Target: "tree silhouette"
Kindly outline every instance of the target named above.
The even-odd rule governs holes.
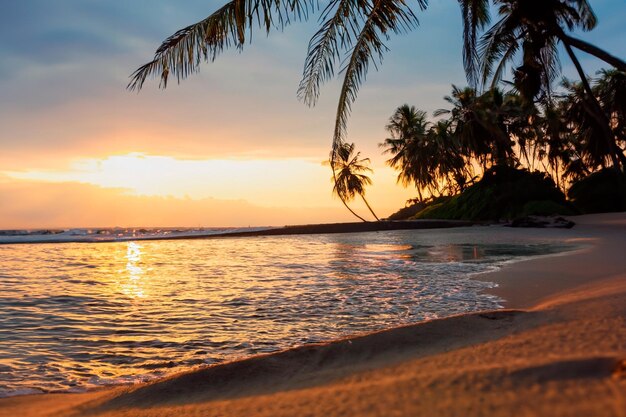
[[[367,221],[357,214],[348,206],[347,202],[353,200],[356,195],[360,196],[373,216],[379,221],[379,219],[369,204],[365,197],[365,187],[372,184],[371,179],[365,174],[373,171],[366,165],[370,162],[368,158],[360,159],[360,152],[354,153],[355,145],[344,143],[336,151],[336,155],[331,155],[329,159],[329,164],[334,158],[333,169],[333,183],[334,181],[333,193],[338,196],[351,213],[363,221]]]
[[[550,96],[552,83],[560,73],[560,65],[557,47],[559,43],[563,45],[568,56],[577,70],[586,98],[582,103],[591,117],[595,119],[610,152],[614,167],[620,166],[617,146],[610,128],[610,121],[606,116],[592,90],[580,62],[574,52],[573,47],[589,53],[623,71],[626,71],[626,63],[620,59],[597,47],[567,34],[565,30],[571,31],[577,28],[587,31],[592,30],[597,24],[596,16],[587,0],[495,0],[494,4],[498,5],[499,20],[481,36],[479,45],[474,44],[471,56],[474,62],[467,67],[472,79],[479,79],[484,84],[491,78],[492,88],[500,81],[505,67],[521,53],[522,63],[514,68],[514,84],[528,102],[541,95]]]

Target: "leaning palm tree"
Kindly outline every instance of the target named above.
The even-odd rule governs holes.
[[[552,83],[560,72],[560,66],[557,47],[559,43],[563,45],[568,56],[578,72],[582,85],[587,96],[584,105],[603,131],[604,139],[611,150],[611,156],[614,166],[619,167],[616,146],[610,130],[610,124],[591,88],[580,62],[574,52],[575,48],[591,54],[620,70],[626,70],[626,63],[611,54],[566,33],[577,28],[588,31],[596,26],[597,20],[587,0],[494,0],[494,4],[499,5],[498,12],[500,18],[482,37],[477,48],[474,40],[473,63],[467,68],[474,73],[469,78],[480,79],[484,85],[491,77],[492,87],[501,79],[504,69],[512,60],[521,55],[522,63],[514,69],[515,86],[529,102],[541,94],[550,96]]]
[[[353,200],[356,195],[360,196],[371,213],[379,222],[380,220],[371,207],[365,197],[365,187],[372,184],[372,180],[365,174],[373,171],[366,165],[370,162],[368,158],[360,159],[360,152],[354,154],[355,144],[343,143],[330,158],[329,163],[332,163],[333,173],[333,183],[334,181],[333,193],[339,197],[342,202],[351,213],[363,221],[367,221],[354,212],[347,204],[349,201]]]

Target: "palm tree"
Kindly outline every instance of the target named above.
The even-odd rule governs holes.
[[[440,195],[446,192],[451,195],[458,193],[463,192],[467,185],[472,179],[472,173],[471,160],[462,154],[460,144],[453,131],[453,122],[450,120],[439,120],[430,127],[428,134],[428,140],[430,144],[431,154],[431,167],[435,170],[438,184],[440,189],[438,191]]]
[[[565,185],[563,176],[562,167],[567,168],[574,159],[580,160],[579,155],[574,158],[574,151],[571,145],[573,132],[565,117],[563,106],[559,103],[552,100],[544,100],[540,103],[541,113],[537,115],[535,122],[538,132],[537,141],[543,152],[540,156],[546,159],[553,178],[558,187],[565,191]]]
[[[465,154],[474,156],[481,164],[485,168],[490,150],[488,143],[484,138],[489,136],[487,129],[483,126],[483,112],[480,106],[477,92],[474,88],[468,87],[462,89],[452,84],[452,91],[451,95],[443,97],[445,101],[452,105],[452,109],[439,109],[434,112],[434,116],[438,117],[446,114],[450,115],[450,119],[454,125],[455,135],[459,140],[463,149]]]
[[[594,92],[611,123],[612,128],[618,143],[619,151],[618,156],[621,160],[623,166],[626,166],[626,157],[624,154],[623,147],[626,143],[626,72],[614,70],[600,70],[599,77],[594,87]]]
[[[452,121],[441,120],[433,124],[427,121],[426,113],[406,104],[397,108],[386,127],[391,136],[379,145],[391,158],[386,162],[389,166],[399,171],[397,181],[405,186],[414,183],[418,193],[418,201],[424,201],[424,192],[428,192],[430,196],[440,195],[445,192],[453,194],[464,189],[471,174],[470,165],[462,155],[460,145],[452,133]]]
[[[473,72],[470,78],[478,79],[477,70],[480,74],[483,85],[491,77],[493,86],[499,81],[506,66],[521,52],[523,62],[514,69],[515,85],[525,98],[530,101],[541,93],[550,97],[551,84],[560,71],[560,66],[557,48],[558,42],[563,45],[570,59],[576,68],[587,96],[584,104],[590,114],[601,128],[608,147],[612,150],[611,155],[614,166],[619,167],[616,145],[611,133],[608,120],[593,93],[583,69],[573,50],[575,48],[591,54],[620,70],[626,70],[626,63],[603,50],[565,33],[565,29],[572,31],[578,27],[587,32],[596,26],[597,20],[587,0],[494,0],[494,4],[499,5],[498,11],[500,18],[481,38],[480,45],[476,49],[476,43],[469,42],[468,47],[474,47],[473,56],[474,62],[465,68]]]
[[[339,72],[344,74],[335,119],[332,144],[331,165],[347,134],[347,122],[354,100],[371,64],[376,68],[387,49],[384,43],[392,34],[405,33],[416,27],[419,21],[411,6],[404,0],[330,0],[321,12],[319,29],[310,40],[304,66],[303,77],[298,90],[299,97],[308,105],[314,105],[318,97],[321,84],[334,77],[337,64],[342,62]],[[463,18],[464,34],[464,61],[468,78],[473,85],[479,70],[477,40],[479,31],[490,22],[489,6],[493,3],[500,6],[501,14],[510,14],[511,19],[504,18],[489,31],[497,41],[491,49],[483,44],[483,49],[491,51],[483,61],[489,63],[488,68],[499,58],[504,63],[511,59],[523,43],[529,65],[518,67],[520,86],[524,79],[529,90],[536,90],[537,76],[542,84],[556,73],[555,39],[563,43],[582,76],[582,70],[573,53],[572,48],[589,53],[609,63],[619,70],[626,71],[626,63],[603,50],[565,33],[562,28],[572,29],[579,26],[588,31],[596,25],[595,17],[586,0],[459,0]],[[137,69],[132,75],[128,88],[140,90],[148,77],[161,78],[160,86],[165,88],[171,76],[179,82],[197,71],[202,61],[213,61],[225,49],[235,47],[241,50],[250,39],[253,29],[260,28],[269,34],[273,30],[280,30],[292,22],[306,20],[319,8],[317,0],[231,0],[206,18],[178,31],[166,39],[155,52],[154,59]],[[412,6],[424,11],[428,4],[428,0],[415,0]],[[532,59],[534,51],[540,51],[540,60]],[[502,73],[503,63],[495,72],[496,78]],[[536,66],[542,64],[544,69],[538,76]]]
[[[357,214],[348,206],[347,202],[351,201],[358,194],[362,199],[373,216],[379,221],[379,219],[369,204],[365,197],[365,187],[373,182],[365,173],[373,171],[366,165],[370,162],[368,158],[360,159],[360,152],[354,153],[355,145],[344,143],[338,148],[334,154],[330,156],[329,163],[331,163],[333,170],[333,183],[334,181],[333,193],[339,197],[342,202],[351,213],[360,219],[365,222],[366,220]]]
[[[575,133],[572,139],[573,144],[580,154],[582,160],[588,169],[593,171],[600,167],[605,168],[615,155],[605,139],[605,130],[603,125],[598,122],[597,118],[593,117],[589,112],[587,95],[581,83],[576,83],[564,80],[563,84],[568,93],[563,99],[562,104],[565,118],[568,122]]]
[[[518,70],[530,69],[539,64],[544,72],[557,69],[554,65],[559,63],[555,48],[557,42],[561,42],[566,48],[575,48],[592,55],[619,70],[626,71],[626,62],[595,46],[565,33],[564,28],[570,31],[580,27],[585,31],[591,31],[597,24],[596,16],[587,0],[493,0],[494,5],[499,6],[498,13],[501,18],[484,34],[478,48],[477,43],[479,30],[485,28],[490,21],[489,10],[490,0],[474,0],[474,8],[479,12],[464,14],[464,53],[466,70],[470,78],[478,81],[481,76],[484,83],[491,74],[494,80],[499,80],[505,67],[520,49],[524,51],[523,62]],[[495,62],[499,62],[496,70],[492,72]],[[531,68],[523,68],[526,64]]]
[[[386,150],[382,152],[393,156],[386,161],[387,165],[399,171],[397,181],[406,187],[411,183],[415,183],[419,200],[423,200],[422,190],[437,184],[434,174],[426,162],[433,156],[428,153],[426,147],[428,130],[430,125],[427,119],[426,112],[417,109],[413,106],[406,104],[397,108],[386,127],[391,136],[378,146]]]
[[[443,98],[453,106],[451,110],[443,109],[437,110],[433,115],[438,116],[449,114],[454,125],[454,136],[459,140],[463,155],[473,156],[482,166],[483,170],[487,168],[488,164],[515,165],[516,161],[507,121],[513,115],[510,97],[498,89],[492,89],[479,96],[474,88],[468,87],[461,89],[453,85],[453,90],[451,95]]]

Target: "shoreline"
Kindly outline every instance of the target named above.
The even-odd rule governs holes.
[[[326,223],[298,225],[288,225],[279,227],[253,228],[257,230],[244,230],[232,232],[223,232],[207,234],[192,234],[168,236],[156,236],[136,237],[100,238],[96,240],[89,240],[83,235],[62,239],[49,235],[45,238],[38,240],[30,240],[21,239],[0,241],[0,245],[79,243],[106,243],[175,240],[189,240],[273,236],[304,235],[324,234],[357,233],[397,230],[410,230],[441,229],[474,226],[482,223],[460,220],[436,220],[425,219],[421,220],[410,220],[390,221]]]
[[[611,213],[593,215],[571,216],[566,218],[576,222],[570,241],[577,241],[586,246],[579,249],[516,261],[496,270],[474,276],[472,278],[495,283],[499,285],[486,291],[505,299],[504,308],[531,308],[546,298],[575,287],[610,276],[626,273],[626,260],[623,259],[626,252],[626,213]],[[593,265],[597,255],[603,260],[601,268],[590,269],[588,265]],[[519,282],[523,282],[523,291],[519,291]]]
[[[610,412],[626,402],[625,395],[608,398],[602,387],[606,380],[616,380],[610,389],[626,389],[626,380],[619,369],[622,363],[626,365],[626,259],[626,214],[578,216],[575,237],[593,243],[590,247],[553,256],[544,256],[507,264],[498,270],[471,277],[499,284],[486,292],[506,298],[505,309],[465,314],[388,329],[320,344],[308,345],[179,374],[149,383],[100,389],[79,394],[45,394],[0,398],[0,415],[49,416],[83,415],[122,416],[214,415],[218,416],[385,415],[391,408],[398,415],[484,415],[487,397],[496,403],[498,398],[487,395],[492,389],[508,401],[499,405],[501,412],[489,415],[507,415],[524,403],[510,397],[514,390],[523,401],[530,401],[538,386],[554,394],[554,383],[568,401],[586,413],[574,414],[566,402],[542,397],[545,409],[557,410],[550,415],[561,415],[558,406],[568,415],[624,415]],[[581,393],[600,393],[603,400],[615,405],[598,414],[590,413],[591,399],[582,403]],[[492,361],[483,350],[501,358],[501,366],[494,371]],[[535,343],[553,350],[546,363],[545,348],[535,352]],[[508,340],[515,337],[525,340],[524,349]],[[421,367],[429,367],[437,377],[425,374]],[[427,398],[428,391],[441,401],[435,403]],[[603,383],[598,387],[589,383],[589,377]],[[555,339],[554,333],[560,326],[566,329]],[[593,340],[591,357],[584,356]],[[464,408],[459,409],[448,400],[452,398]],[[524,376],[521,387],[516,381],[520,374]],[[551,374],[563,377],[553,381]],[[580,318],[584,311],[590,317]]]

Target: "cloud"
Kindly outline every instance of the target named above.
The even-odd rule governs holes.
[[[133,195],[173,197],[187,201],[209,198],[228,201],[247,200],[258,206],[265,207],[299,208],[336,207],[341,204],[330,194],[332,189],[328,167],[315,160],[297,159],[180,159],[164,156],[131,154],[111,156],[103,159],[92,158],[75,160],[72,165],[52,170],[32,170],[0,171],[0,182],[4,173],[5,181],[24,181],[62,184],[89,184]],[[412,196],[413,191],[396,186],[396,173],[388,167],[373,165],[374,171],[370,176],[375,184],[367,189],[367,199],[382,214],[393,212]],[[360,210],[365,208],[361,198],[350,204]]]
[[[184,227],[207,226],[263,226],[352,220],[349,213],[339,206],[327,208],[269,208],[259,207],[242,200],[221,200],[208,198],[196,200],[175,198],[130,196],[122,189],[106,189],[86,184],[68,183],[42,183],[27,181],[17,181],[5,182],[0,177],[0,193],[3,197],[3,203],[0,207],[0,229],[33,228],[106,227],[119,226],[123,227],[176,226]]]

